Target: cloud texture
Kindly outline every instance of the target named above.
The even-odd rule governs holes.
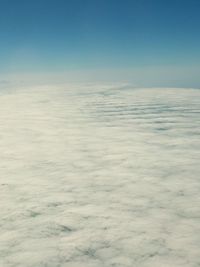
[[[0,155],[1,159],[0,176],[0,265],[4,267],[120,267],[196,267],[200,265],[199,249],[200,243],[200,188],[199,184],[200,132],[200,90],[190,89],[140,89],[103,86],[74,86],[40,87],[11,90],[2,90],[0,94]]]

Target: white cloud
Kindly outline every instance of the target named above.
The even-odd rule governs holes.
[[[200,146],[199,135],[200,90],[189,89],[141,89],[125,87],[118,91],[114,86],[70,86],[27,88],[0,92],[0,149],[1,159],[0,182],[0,265],[4,267],[71,267],[134,266],[143,267],[169,266],[194,267],[199,265],[200,224],[199,191],[199,150]]]

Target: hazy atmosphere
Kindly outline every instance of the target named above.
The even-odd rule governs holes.
[[[200,87],[199,69],[200,65],[200,36],[199,32],[200,22],[199,15],[200,5],[198,0],[151,0],[69,0],[28,0],[9,0],[1,0],[0,19],[0,79],[5,80],[18,76],[21,82],[24,77],[32,77],[43,80],[54,75],[55,81],[59,82],[58,76],[66,81],[89,81],[130,82],[137,86],[176,87]]]
[[[199,179],[200,167],[199,163],[200,153],[200,52],[199,19],[200,5],[198,1],[124,0],[84,0],[66,0],[15,1],[0,0],[0,196],[0,267],[200,267],[200,186]]]

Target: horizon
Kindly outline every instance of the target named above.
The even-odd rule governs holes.
[[[199,190],[200,156],[200,33],[199,0],[51,0],[0,0],[0,132],[0,196],[0,262],[2,267],[164,267],[200,267],[199,251],[200,233],[200,194]]]
[[[106,1],[70,1],[56,0],[16,1],[1,1],[0,28],[1,33],[0,54],[0,80],[5,81],[17,76],[19,80],[29,77],[33,80],[38,81],[46,80],[51,82],[53,76],[55,81],[59,82],[59,77],[67,82],[98,82],[123,82],[132,83],[140,87],[156,86],[163,87],[200,87],[199,71],[200,67],[200,54],[199,50],[200,42],[199,28],[200,24],[199,13],[200,3],[194,0],[190,1],[161,1],[157,0],[149,1],[116,1],[112,0]]]

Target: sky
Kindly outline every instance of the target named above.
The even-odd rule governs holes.
[[[27,74],[32,75],[42,75],[59,77],[63,75],[74,80],[89,79],[131,81],[137,85],[146,86],[167,86],[200,87],[199,69],[200,65],[200,35],[199,31],[200,25],[200,1],[194,0],[96,0],[0,0],[0,76],[2,81],[9,75]]]

